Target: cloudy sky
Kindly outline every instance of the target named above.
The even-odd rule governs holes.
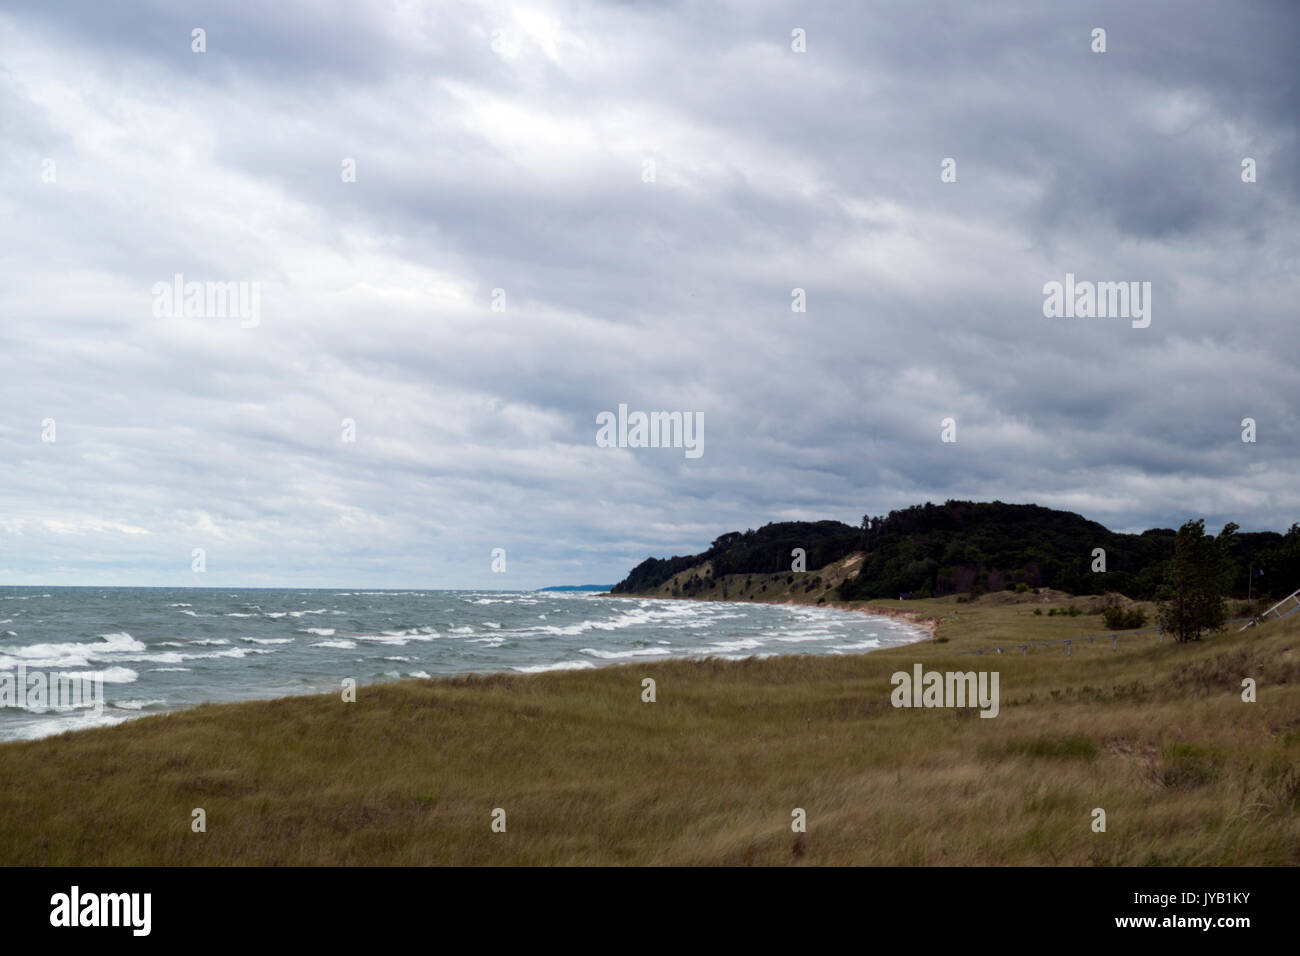
[[[720,533],[787,519],[845,519],[949,497],[1036,503],[1078,511],[1119,531],[1176,525],[1191,517],[1279,531],[1300,519],[1300,304],[1299,7],[1278,3],[773,3],[135,2],[4,0],[0,27],[0,584],[496,587],[615,581],[645,556],[698,551]],[[1043,285],[1069,273],[1081,280],[1151,282],[1151,320],[1045,317]],[[596,415],[618,408],[703,413],[705,450],[597,447]],[[184,282],[258,284],[257,320],[166,312],[155,286]],[[491,572],[491,549],[506,549],[506,572]],[[192,549],[204,548],[207,572],[192,572]],[[1241,441],[1245,417],[1256,420],[1257,442]],[[955,159],[956,182],[940,180],[944,159]],[[958,440],[940,441],[949,416]]]

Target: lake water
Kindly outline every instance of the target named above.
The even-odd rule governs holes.
[[[535,672],[587,668],[642,659],[712,656],[730,658],[779,654],[850,654],[926,638],[926,631],[895,619],[814,607],[618,598],[579,592],[268,590],[125,588],[0,588],[0,680],[17,689],[20,672],[31,687],[36,674],[102,675],[103,704],[98,714],[82,707],[31,709],[33,696],[12,698],[0,710],[0,740],[31,738],[211,702],[259,699],[338,690],[346,677],[359,683],[491,671]]]

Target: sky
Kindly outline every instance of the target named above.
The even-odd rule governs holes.
[[[1300,7],[1290,3],[777,3],[135,2],[4,0],[0,23],[0,585],[514,588],[617,581],[645,557],[699,552],[720,534],[782,520],[844,520],[948,498],[1029,502],[1078,512],[1119,532],[1176,526],[1191,518],[1280,532],[1299,519],[1300,86]],[[1045,285],[1067,277],[1149,287],[1149,325],[1121,316],[1045,315]],[[624,406],[703,420],[701,452],[597,442],[597,416]],[[245,311],[221,310],[219,290],[243,292]]]

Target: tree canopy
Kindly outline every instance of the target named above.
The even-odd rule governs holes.
[[[999,590],[1020,586],[1053,588],[1080,595],[1117,591],[1136,599],[1154,599],[1169,579],[1179,533],[1172,529],[1151,529],[1140,534],[1116,533],[1075,513],[1026,504],[950,500],[941,505],[925,503],[879,516],[866,515],[858,527],[835,521],[770,523],[758,529],[722,534],[701,554],[646,559],[612,590],[620,594],[649,592],[681,571],[710,560],[715,577],[730,574],[769,574],[791,570],[791,550],[805,548],[809,573],[858,551],[865,554],[859,572],[840,587],[843,599],[942,595],[982,589]],[[1300,586],[1300,523],[1283,535],[1275,532],[1235,533],[1224,539],[1220,561],[1225,593],[1244,596],[1254,571],[1254,593],[1284,595]],[[1105,551],[1105,572],[1093,571],[1097,548]]]

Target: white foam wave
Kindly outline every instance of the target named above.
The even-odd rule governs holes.
[[[7,648],[6,653],[0,656],[0,670],[12,670],[21,664],[30,669],[61,669],[71,667],[89,667],[93,662],[116,655],[147,650],[146,646],[124,631],[101,635],[98,642],[74,642],[42,643],[24,646]]]
[[[433,640],[436,635],[427,634],[413,629],[409,631],[388,631],[377,634],[369,634],[351,635],[360,640],[364,640],[368,642],[392,646],[404,646],[412,641],[425,642]]]
[[[538,673],[550,671],[587,669],[597,666],[590,661],[581,660],[566,661],[550,664],[523,666],[515,666],[513,670],[524,673]]]
[[[721,651],[733,651],[759,648],[764,646],[763,642],[754,638],[742,638],[736,640],[712,642],[711,646]]]
[[[609,651],[591,648],[582,648],[580,652],[602,659],[612,660],[648,656],[656,656],[671,655],[671,651],[661,647],[654,647],[650,648],[643,648],[624,651]]]
[[[121,709],[137,711],[150,707],[164,705],[168,702],[161,699],[145,699],[143,700],[125,700],[112,702],[111,706]]]
[[[106,711],[98,715],[90,712],[75,716],[58,717],[35,721],[25,722],[6,731],[2,737],[13,740],[28,740],[51,736],[65,732],[117,724],[132,718],[125,715],[111,715]]]
[[[87,680],[101,679],[104,683],[130,683],[138,680],[138,672],[125,667],[116,666],[97,671],[72,672],[65,675],[69,678]]]

